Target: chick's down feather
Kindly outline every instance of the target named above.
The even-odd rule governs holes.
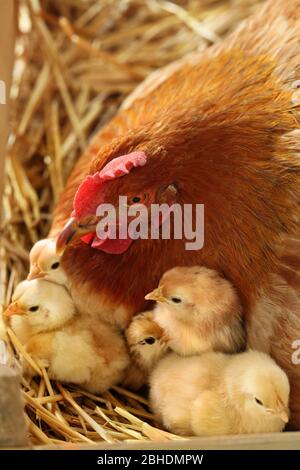
[[[174,352],[163,358],[150,376],[150,400],[152,408],[167,428],[173,432],[184,435],[196,435],[203,436],[233,434],[279,432],[283,429],[289,418],[289,382],[286,375],[269,356],[257,351],[249,351],[238,354],[228,355],[220,353],[206,353],[200,356],[184,357],[178,357]]]
[[[54,379],[78,384],[92,392],[102,392],[123,379],[129,360],[124,339],[118,330],[96,318],[92,318],[87,315],[78,314],[71,297],[64,286],[41,279],[36,279],[29,281],[24,281],[18,285],[14,293],[11,305],[6,309],[6,314],[14,331],[24,345],[26,350],[37,363],[37,364],[48,368],[49,376]],[[36,371],[24,359],[23,364],[24,372],[29,375],[35,375]]]

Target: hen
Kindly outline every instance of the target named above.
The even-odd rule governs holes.
[[[67,274],[74,300],[79,309],[99,314],[106,320],[124,327],[135,313],[145,308],[144,295],[154,289],[163,273],[174,266],[203,264],[222,273],[236,286],[243,303],[249,344],[271,355],[288,374],[292,385],[291,395],[292,423],[300,429],[300,368],[292,363],[292,343],[300,337],[300,277],[299,204],[300,198],[299,119],[300,39],[300,1],[273,0],[266,3],[260,12],[245,23],[223,43],[187,57],[150,77],[125,104],[114,119],[97,135],[75,167],[55,212],[51,236],[56,236],[72,214],[72,218],[62,232],[58,240],[59,250],[69,243],[62,259],[62,265]],[[99,241],[95,235],[94,218],[97,206],[104,202],[117,204],[119,195],[128,196],[130,203],[174,202],[205,205],[205,240],[203,250],[185,250],[185,240],[122,240]],[[93,233],[82,241],[80,237],[89,232]]]

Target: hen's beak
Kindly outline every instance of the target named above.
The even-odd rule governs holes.
[[[165,302],[168,300],[163,296],[162,291],[162,289],[159,287],[155,289],[152,292],[148,293],[145,297],[146,300],[153,300],[157,302]]]
[[[31,280],[40,278],[44,278],[45,277],[45,273],[42,272],[38,265],[36,265],[36,264],[32,266],[29,273],[27,277],[27,280]]]
[[[59,234],[56,243],[56,251],[58,255],[62,254],[67,246],[71,243],[87,234],[95,232],[96,228],[96,221],[92,221],[85,224],[80,224],[73,216],[65,225],[61,232]]]
[[[27,312],[19,306],[17,302],[14,302],[10,304],[5,311],[4,314],[6,317],[10,317],[14,315],[25,315]]]

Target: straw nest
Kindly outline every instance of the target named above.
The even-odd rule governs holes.
[[[12,116],[6,172],[7,176],[4,199],[4,223],[0,233],[0,304],[3,308],[9,303],[14,286],[25,277],[28,267],[28,251],[34,242],[46,235],[50,226],[53,207],[63,189],[68,174],[92,135],[112,117],[125,97],[152,71],[194,50],[202,48],[223,38],[244,18],[251,14],[260,2],[259,0],[183,0],[175,2],[160,0],[25,0],[19,2],[18,34],[16,45],[16,57],[12,90]],[[101,440],[109,442],[124,441],[182,439],[158,428],[154,416],[150,413],[146,398],[117,387],[101,396],[96,396],[78,389],[49,381],[46,370],[40,370],[27,355],[15,335],[7,327],[6,331],[17,361],[21,354],[36,368],[39,377],[29,382],[22,378],[22,391],[26,405],[26,415],[32,444],[69,445],[73,443],[91,443]]]

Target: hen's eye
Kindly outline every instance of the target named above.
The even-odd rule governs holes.
[[[176,297],[172,297],[171,299],[173,303],[177,303],[177,304],[182,302],[182,300],[180,298]]]
[[[142,203],[146,202],[148,197],[147,193],[142,194],[144,195],[139,196],[135,196],[130,199],[130,202],[134,204],[141,203]]]
[[[151,345],[155,343],[155,338],[153,337],[149,337],[144,339],[145,343]]]
[[[59,267],[60,263],[58,262],[56,262],[51,265],[51,269],[55,270],[56,269]]]
[[[132,202],[135,203],[139,203],[141,201],[141,197],[137,196],[136,196],[132,198]]]
[[[263,402],[257,398],[255,396],[255,399],[256,403],[262,406],[263,406]]]
[[[40,306],[33,306],[29,308],[29,311],[34,312],[38,311],[39,307]]]

